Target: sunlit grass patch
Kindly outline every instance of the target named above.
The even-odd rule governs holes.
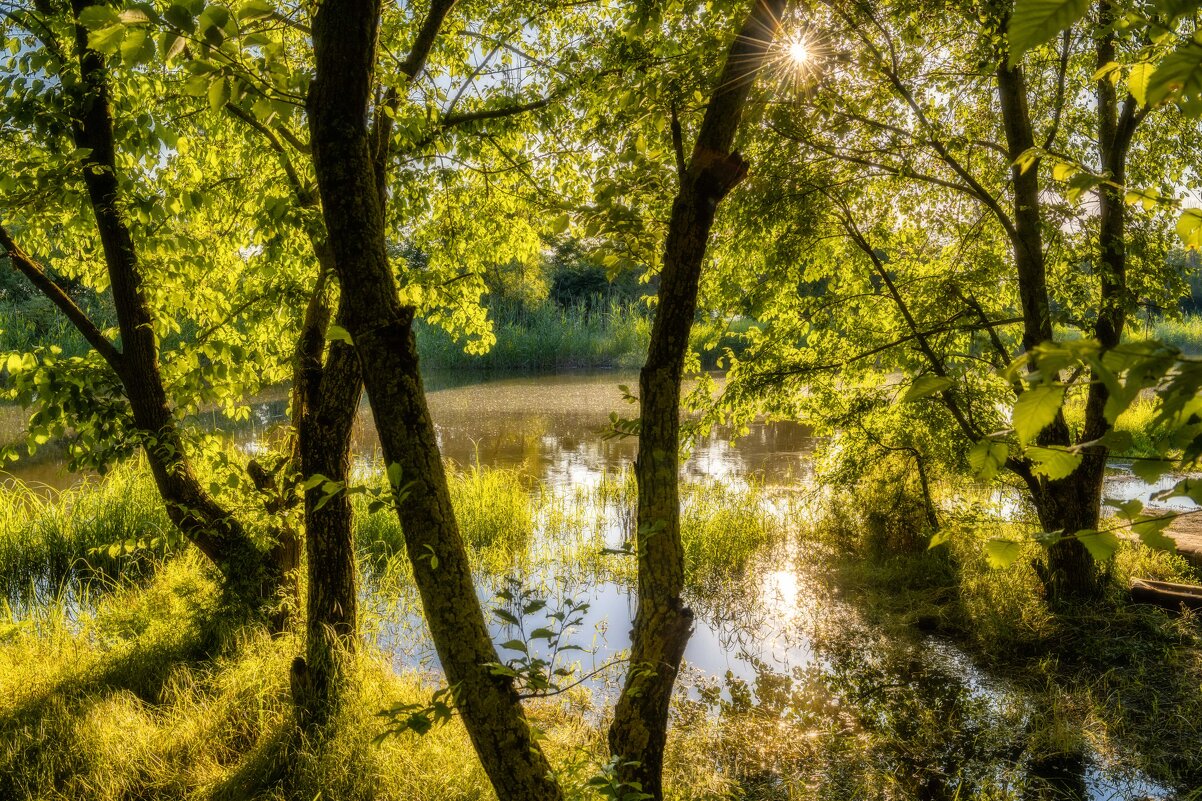
[[[685,557],[686,576],[695,579],[710,573],[728,573],[741,570],[755,556],[782,539],[783,529],[781,522],[765,505],[766,491],[762,486],[736,487],[715,483],[686,486],[682,503],[681,534]]]
[[[118,465],[102,479],[90,479],[71,489],[58,492],[11,482],[0,488],[0,583],[6,598],[17,600],[39,594],[53,594],[65,583],[73,579],[112,578],[120,573],[143,570],[155,556],[166,552],[173,529],[150,475],[133,464]]]

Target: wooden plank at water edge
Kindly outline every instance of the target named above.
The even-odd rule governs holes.
[[[1202,611],[1202,586],[1158,581],[1147,579],[1133,579],[1130,589],[1130,596],[1133,602],[1155,605],[1176,612],[1183,607],[1196,611]]]
[[[1175,541],[1177,553],[1196,567],[1202,567],[1202,515],[1190,514],[1178,517],[1167,529],[1166,534]]]

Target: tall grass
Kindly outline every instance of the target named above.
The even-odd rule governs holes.
[[[0,302],[0,351],[30,352],[36,348],[53,344],[62,348],[64,356],[78,356],[88,352],[90,346],[81,334],[57,309],[50,301],[39,296],[20,303]]]
[[[11,480],[0,487],[0,588],[9,600],[27,599],[49,592],[74,579],[112,578],[121,574],[143,572],[154,553],[164,553],[172,527],[150,475],[132,464],[120,465],[102,479],[90,479],[72,489],[61,491],[32,487]]]
[[[1152,339],[1179,348],[1188,355],[1202,355],[1202,314],[1186,314],[1178,318],[1159,317],[1144,325],[1137,323],[1133,325],[1128,338],[1135,340]]]
[[[515,310],[504,308],[495,313],[494,326],[496,344],[484,355],[472,355],[464,352],[464,346],[440,328],[419,322],[417,339],[423,367],[435,369],[522,370],[543,371],[589,368],[638,368],[646,356],[653,316],[642,303],[613,301],[605,306],[584,305],[563,307],[549,302],[532,309]],[[713,369],[728,348],[738,353],[745,345],[744,336],[756,323],[750,319],[724,320],[705,319],[693,328],[690,344],[705,369]]]
[[[93,612],[68,622],[64,602],[50,602],[37,620],[0,620],[0,792],[4,799],[85,798],[94,801],[124,801],[128,799],[299,799],[485,801],[494,797],[464,729],[456,719],[424,736],[402,735],[375,742],[385,727],[377,712],[398,703],[424,703],[436,687],[436,679],[416,672],[393,673],[384,655],[365,646],[351,668],[353,689],[336,720],[317,736],[302,734],[295,722],[288,687],[289,663],[303,649],[299,636],[272,637],[260,628],[232,625],[217,613],[218,592],[195,556],[184,556],[162,564],[149,586],[128,585],[104,597]],[[608,755],[592,696],[575,691],[528,704],[529,714],[570,800],[599,798],[586,786]],[[704,788],[729,786],[718,767],[678,736],[669,772],[681,778],[674,798],[705,798]]]

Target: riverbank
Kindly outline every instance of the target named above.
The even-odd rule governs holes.
[[[1176,557],[1125,544],[1114,564],[1114,593],[1105,606],[1066,621],[1046,614],[1028,559],[1037,554],[1035,543],[1006,571],[989,567],[983,542],[1004,532],[956,513],[950,494],[940,498],[949,544],[935,550],[889,533],[922,530],[918,505],[865,485],[852,494],[809,493],[752,484],[740,488],[709,482],[691,482],[683,499],[689,599],[698,617],[674,711],[668,774],[673,799],[1032,798],[1187,797],[1202,773],[1196,745],[1202,716],[1202,644],[1194,621],[1124,603],[1119,588],[1130,574],[1177,579],[1191,575]],[[357,534],[365,589],[356,690],[342,715],[320,739],[301,737],[291,715],[286,668],[303,643],[295,633],[276,639],[220,609],[210,573],[190,550],[134,539],[161,525],[148,479],[132,468],[77,491],[67,502],[0,516],[0,535],[30,546],[31,534],[73,526],[55,580],[14,582],[0,626],[0,797],[181,798],[482,799],[492,797],[461,727],[454,721],[423,736],[404,733],[373,743],[387,728],[378,713],[396,703],[422,703],[438,686],[437,664],[420,619],[394,516],[359,508]],[[571,641],[584,649],[563,665],[591,678],[575,689],[530,705],[553,761],[573,799],[599,798],[587,782],[605,772],[604,728],[630,620],[634,486],[627,473],[606,476],[590,487],[555,491],[512,470],[474,469],[452,474],[452,495],[487,606],[509,578],[549,602],[546,611],[588,603]],[[113,555],[83,521],[122,508]],[[492,620],[497,643],[515,637],[501,619]],[[1171,722],[1156,718],[1164,707],[1183,710]]]

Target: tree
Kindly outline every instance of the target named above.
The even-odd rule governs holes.
[[[17,227],[0,226],[0,240],[13,266],[58,307],[86,339],[103,366],[87,359],[57,367],[84,370],[91,377],[56,383],[53,356],[21,377],[17,389],[30,399],[36,391],[43,408],[34,418],[34,428],[63,430],[70,422],[82,430],[80,439],[103,445],[92,457],[102,463],[134,446],[142,448],[173,523],[220,569],[232,594],[256,605],[274,596],[294,563],[288,542],[260,545],[199,481],[169,398],[160,359],[160,339],[165,325],[152,306],[166,287],[148,280],[145,250],[159,245],[156,259],[170,263],[180,257],[167,237],[142,236],[135,232],[135,217],[152,218],[145,200],[131,195],[147,177],[143,158],[163,141],[151,135],[136,143],[136,150],[122,151],[117,126],[110,66],[89,38],[89,18],[108,10],[74,2],[66,14],[49,3],[5,13],[5,23],[23,46],[13,57],[4,92],[12,107],[6,145],[24,168],[6,175],[9,191],[29,198]],[[107,287],[113,302],[120,341],[115,343],[74,301],[43,265],[14,239],[18,232],[44,245],[70,234],[83,236],[77,254],[92,254],[91,241],[98,240],[103,272],[88,274],[87,279]],[[50,220],[37,218],[42,193],[63,177],[69,181],[65,200],[71,216]],[[148,75],[121,92],[123,115],[132,90],[155,90],[158,76]],[[154,215],[179,212],[175,199]],[[56,421],[56,412],[70,415]]]
[[[848,249],[837,258],[866,266],[868,274],[849,297],[883,298],[891,311],[888,325],[847,314],[838,333],[847,342],[834,353],[798,355],[791,366],[773,357],[744,371],[750,383],[762,386],[771,374],[812,375],[816,367],[841,365],[902,367],[912,380],[906,399],[937,404],[972,445],[968,460],[988,479],[1003,467],[1020,479],[1039,517],[1048,549],[1044,581],[1050,601],[1057,604],[1096,598],[1103,584],[1090,552],[1101,553],[1096,533],[1112,420],[1105,412],[1108,387],[1087,370],[1059,375],[1056,387],[1044,387],[1036,347],[1057,337],[1054,324],[1080,328],[1108,349],[1116,348],[1139,293],[1157,293],[1155,248],[1162,245],[1163,218],[1130,221],[1125,187],[1131,167],[1156,183],[1169,179],[1162,154],[1135,145],[1150,109],[1130,92],[1120,99],[1113,63],[1119,50],[1140,46],[1114,26],[1114,8],[1100,3],[1080,36],[1064,36],[1055,46],[1016,62],[1005,44],[1009,6],[917,8],[905,3],[873,8],[830,5],[827,73],[792,109],[773,120],[777,134],[827,158],[828,170],[800,175],[803,185],[828,197],[831,221],[842,229]],[[1082,396],[1084,421],[1076,428],[1058,408],[1066,394]],[[946,28],[949,9],[974,28]],[[996,414],[998,399],[1012,407],[1011,420]],[[1093,194],[1095,204],[1074,209],[1073,202]],[[796,324],[783,315],[779,337]],[[1091,96],[1092,113],[1079,98]],[[831,306],[830,298],[808,306]]]
[[[637,511],[638,605],[632,635],[630,664],[608,737],[623,780],[658,799],[663,797],[662,771],[669,707],[676,678],[693,623],[693,612],[684,604],[684,558],[680,530],[680,394],[690,332],[697,312],[698,288],[710,232],[719,202],[745,177],[749,165],[732,149],[754,79],[766,61],[786,4],[785,0],[756,0],[730,46],[687,161],[679,124],[673,129],[680,185],[669,219],[654,320],[647,358],[640,374],[639,449],[635,469],[639,492]]]

